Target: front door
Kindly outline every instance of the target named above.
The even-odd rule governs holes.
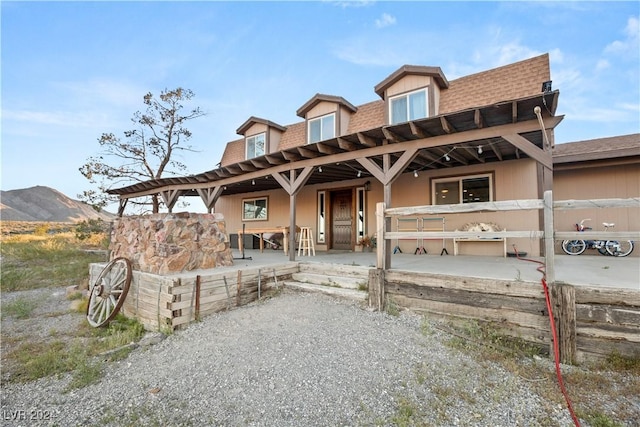
[[[332,249],[350,250],[353,249],[352,241],[353,219],[352,196],[352,190],[342,190],[331,193],[331,219],[332,223],[331,244]]]

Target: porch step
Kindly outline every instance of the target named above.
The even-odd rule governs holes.
[[[298,282],[318,285],[322,285],[328,287],[336,287],[350,289],[358,289],[362,285],[367,286],[368,282],[368,276],[362,277],[337,276],[332,274],[322,274],[306,272],[292,273],[292,279]]]
[[[350,299],[357,301],[364,301],[367,297],[368,293],[366,291],[362,291],[355,289],[350,289],[328,286],[309,283],[305,283],[294,281],[284,281],[284,286],[291,289],[295,289],[307,292],[318,292]]]
[[[369,269],[370,271],[371,267],[341,264],[316,262],[315,262],[299,262],[299,269],[300,273],[310,273],[322,275],[328,275],[343,278],[356,278],[368,281]]]

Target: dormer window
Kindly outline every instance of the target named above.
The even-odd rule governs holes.
[[[389,109],[390,124],[395,124],[428,117],[427,96],[426,88],[390,98]]]
[[[331,113],[308,121],[308,142],[309,144],[333,138],[335,137],[335,113]]]
[[[249,159],[265,155],[266,138],[266,134],[264,132],[259,134],[247,137],[246,140],[246,159]]]

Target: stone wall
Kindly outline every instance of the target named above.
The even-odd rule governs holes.
[[[200,269],[206,269],[234,265],[223,215],[219,213],[199,214],[186,212],[173,214],[168,213],[117,218],[114,223],[109,248],[112,252],[110,258],[125,257],[131,261],[134,270],[157,274],[168,274]]]

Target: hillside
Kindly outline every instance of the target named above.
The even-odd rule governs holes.
[[[89,205],[70,198],[56,190],[45,186],[36,186],[31,188],[5,191],[0,191],[0,219],[4,221],[36,221],[59,222],[77,222],[89,219],[98,219],[111,220],[115,215],[104,211],[98,212]]]

